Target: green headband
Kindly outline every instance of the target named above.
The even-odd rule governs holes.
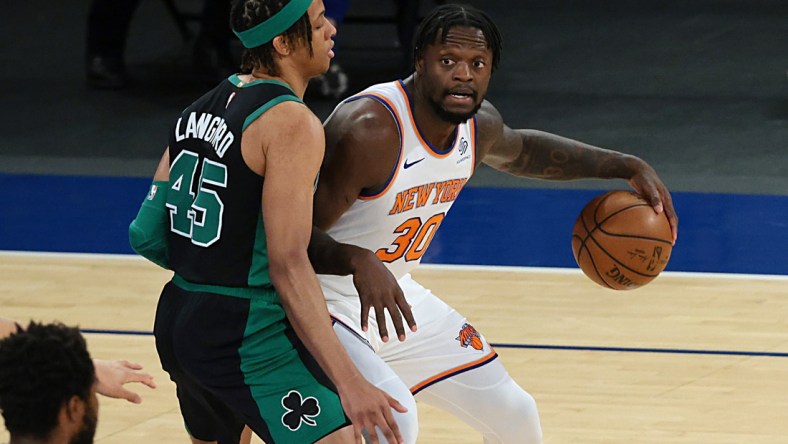
[[[241,32],[233,31],[241,41],[245,48],[252,48],[260,46],[271,41],[277,36],[288,30],[291,26],[299,20],[308,9],[313,0],[291,0],[278,12],[271,17],[259,24],[247,30]]]

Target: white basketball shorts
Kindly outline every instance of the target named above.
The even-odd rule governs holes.
[[[406,274],[398,281],[412,310],[419,331],[413,333],[406,327],[406,339],[403,343],[397,339],[393,324],[387,315],[386,321],[390,339],[385,344],[380,338],[374,310],[370,311],[368,332],[362,332],[360,325],[360,302],[357,294],[352,287],[352,280],[339,283],[334,277],[319,276],[331,315],[366,339],[375,352],[399,375],[414,395],[433,384],[453,376],[484,365],[496,359],[497,355],[481,334],[460,314]]]

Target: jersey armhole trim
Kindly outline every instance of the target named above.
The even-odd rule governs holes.
[[[252,123],[264,113],[273,107],[281,103],[289,101],[294,101],[300,103],[304,103],[301,99],[294,95],[284,94],[285,95],[278,96],[270,100],[264,104],[248,115],[243,124],[242,131],[243,131]]]
[[[474,114],[470,122],[470,126],[471,138],[473,144],[471,152],[471,177],[475,173],[476,167],[476,152],[478,143],[477,128],[477,118]]]

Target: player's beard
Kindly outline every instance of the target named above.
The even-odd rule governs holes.
[[[462,124],[475,115],[482,105],[482,101],[479,101],[472,110],[464,113],[458,113],[449,111],[443,108],[442,104],[431,98],[428,101],[438,117],[447,122],[456,125]],[[477,99],[477,93],[474,93],[472,97],[475,102]],[[450,94],[447,90],[443,96],[444,98]]]
[[[86,410],[83,419],[83,426],[70,440],[69,444],[93,444],[98,419],[97,416],[98,413],[97,408],[93,408],[89,403],[86,403]]]

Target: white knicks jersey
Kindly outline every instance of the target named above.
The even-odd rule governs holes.
[[[442,151],[433,147],[423,137],[413,117],[412,103],[403,82],[397,81],[373,86],[347,99],[343,103],[361,99],[376,100],[388,109],[397,124],[400,136],[400,151],[397,163],[384,189],[373,195],[361,195],[327,232],[339,242],[357,245],[375,252],[398,280],[417,266],[454,201],[472,174],[475,165],[476,125],[475,117],[459,125],[450,148]],[[319,275],[322,285],[344,295],[357,295],[350,277]]]

